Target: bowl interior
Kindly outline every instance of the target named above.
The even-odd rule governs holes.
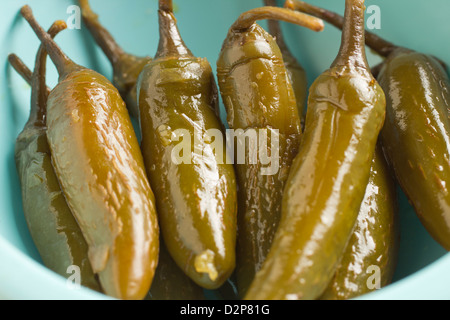
[[[3,138],[0,160],[0,298],[97,298],[102,297],[86,289],[76,291],[68,290],[63,278],[54,274],[41,265],[41,261],[29,234],[22,210],[20,187],[14,161],[14,143],[28,116],[31,89],[7,64],[7,54],[14,52],[32,69],[39,42],[27,24],[17,13],[22,5],[30,4],[39,22],[46,28],[56,19],[69,19],[73,13],[72,7],[77,1],[69,0],[2,0],[0,32],[0,61],[1,65],[0,90],[0,100],[2,104],[2,115],[0,119],[0,133]],[[375,1],[367,0],[367,7],[375,3],[380,9],[381,29],[372,31],[399,45],[435,55],[450,65],[450,42],[440,40],[450,38],[450,28],[443,28],[442,24],[450,7],[448,0],[434,0],[432,8],[428,2],[417,0]],[[450,260],[445,250],[432,239],[420,223],[403,193],[399,190],[401,233],[401,243],[398,266],[393,284],[376,292],[375,298],[394,297],[403,298],[413,290],[430,289],[440,285],[429,280],[446,267],[450,267]],[[183,38],[195,55],[208,58],[214,70],[222,43],[230,26],[240,13],[261,5],[261,0],[238,1],[200,0],[191,1],[175,0],[175,12]],[[139,55],[155,55],[158,41],[157,0],[133,0],[130,7],[130,1],[116,0],[91,0],[92,7],[100,15],[100,19],[126,51]],[[327,23],[323,32],[318,34],[300,27],[283,23],[283,28],[289,47],[307,71],[310,83],[332,63],[339,48],[340,32]],[[94,43],[89,33],[82,24],[81,29],[68,30],[58,35],[57,41],[72,59],[76,62],[111,77],[112,69],[105,56]],[[315,0],[317,5],[343,13],[344,1]],[[57,82],[56,72],[49,62],[48,84],[53,87]],[[368,59],[372,66],[382,60],[368,49]],[[450,275],[441,274],[439,278],[442,282],[450,284]],[[450,292],[442,291],[438,298],[450,298]],[[264,20],[261,25],[266,26]]]

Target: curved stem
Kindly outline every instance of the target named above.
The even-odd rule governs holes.
[[[248,11],[242,14],[231,27],[231,30],[237,31],[241,31],[249,29],[256,21],[266,19],[279,20],[299,25],[310,29],[314,31],[322,31],[324,27],[323,21],[317,18],[301,13],[292,11],[288,9],[268,6],[257,8]]]
[[[96,42],[101,48],[112,64],[116,64],[119,60],[121,56],[125,53],[123,49],[118,44],[113,37],[104,27],[99,21],[97,14],[93,12],[88,0],[78,0],[81,8],[83,20],[85,24],[90,31]]]
[[[298,10],[305,13],[318,17],[340,29],[344,28],[343,27],[344,21],[343,17],[333,12],[312,5],[299,0],[287,0],[285,4],[286,7],[294,10]],[[365,41],[367,45],[380,55],[384,57],[388,57],[393,51],[399,48],[399,46],[393,44],[387,40],[383,39],[369,31],[365,31],[365,35],[366,39]],[[432,57],[435,59],[446,69],[447,67],[446,63],[436,57]]]
[[[38,122],[43,125],[45,125],[46,104],[48,96],[51,90],[51,89],[46,86],[46,66],[47,52],[43,46],[41,45],[36,56],[36,61],[33,73],[18,56],[14,54],[8,55],[8,60],[11,65],[32,88],[31,111],[29,121],[34,123]],[[49,35],[53,38],[60,32],[68,27],[57,20],[50,28],[48,31]]]
[[[318,17],[340,29],[343,29],[344,25],[344,18],[336,13],[318,7],[299,0],[287,0],[285,3],[285,7],[296,10]],[[389,56],[394,50],[399,47],[387,41],[368,31],[365,31],[365,40],[366,44],[379,54],[385,57]]]
[[[35,63],[34,71],[32,77],[32,95],[31,104],[30,121],[45,125],[46,110],[48,95],[48,89],[46,85],[46,75],[47,55],[47,51],[43,45],[41,44],[38,50]],[[67,28],[67,24],[60,21],[55,21],[47,32],[53,39],[58,33]]]
[[[31,8],[27,5],[22,7],[20,12],[30,25],[42,43],[45,47],[49,55],[56,67],[60,76],[60,78],[63,77],[79,66],[76,65],[73,61],[69,59],[61,49],[53,40],[49,34],[40,26],[33,15]],[[60,23],[65,23],[64,21],[60,21]]]
[[[32,72],[18,56],[14,54],[10,54],[8,57],[8,60],[11,65],[20,76],[31,86],[32,80]]]
[[[278,45],[282,51],[286,51],[287,47],[280,24],[278,20],[271,20],[271,18],[268,22],[269,33],[274,37]],[[264,0],[265,7],[266,6],[270,6],[277,7],[277,1],[275,0]]]

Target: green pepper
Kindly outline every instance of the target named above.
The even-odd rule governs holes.
[[[354,228],[369,179],[370,169],[379,133],[383,125],[385,114],[385,97],[382,90],[370,72],[365,54],[364,35],[364,0],[346,0],[345,11],[345,24],[339,53],[331,68],[318,77],[310,88],[304,135],[301,141],[300,150],[292,165],[283,196],[281,220],[267,258],[248,291],[244,299],[316,299],[324,292],[334,275]]]
[[[57,68],[60,76],[59,82],[49,95],[47,105],[47,137],[56,174],[68,204],[78,223],[89,247],[88,255],[94,272],[99,275],[100,283],[106,295],[122,299],[143,299],[149,290],[157,264],[159,244],[159,231],[154,202],[154,196],[146,176],[143,159],[135,133],[124,102],[116,88],[103,76],[93,71],[77,65],[70,60],[36,21],[29,6],[24,6],[20,11],[44,45]]]
[[[320,298],[326,300],[342,300],[354,298],[386,286],[391,283],[396,266],[399,241],[398,208],[396,194],[396,187],[379,143],[372,161],[369,182],[366,188],[364,199],[361,205],[354,231],[343,255],[339,266],[333,279]]]
[[[294,91],[299,114],[301,118],[302,130],[304,126],[306,112],[306,105],[308,86],[307,75],[304,69],[297,60],[292,53],[285,42],[279,21],[275,20],[268,20],[269,31],[275,39],[279,48],[280,48],[285,66]],[[266,6],[276,6],[276,0],[264,0]]]
[[[193,280],[199,285],[207,289],[215,289],[222,285],[234,270],[235,264],[236,218],[236,186],[234,168],[227,160],[222,125],[216,114],[218,106],[218,95],[213,73],[210,65],[206,59],[194,57],[181,38],[172,9],[172,1],[160,1],[159,19],[160,31],[160,41],[158,51],[153,61],[145,67],[138,81],[138,92],[142,140],[141,147],[151,185],[157,195],[157,208],[161,231],[166,246],[170,254],[179,267]],[[184,145],[184,149],[178,150]]]
[[[45,123],[47,99],[50,90],[46,87],[45,77],[47,54],[46,50],[41,46],[37,54],[34,72],[30,71],[16,55],[10,55],[9,60],[12,66],[29,82],[32,87],[31,109],[30,116],[23,130],[17,138],[15,148],[15,161],[21,185],[24,215],[32,238],[45,266],[66,278],[72,275],[71,267],[79,267],[80,284],[97,291],[101,290],[88,258],[88,247],[80,229],[67,204],[59,184],[51,162],[51,156],[46,134],[46,127]],[[63,21],[56,21],[48,32],[52,38],[67,27]]]
[[[387,96],[387,108],[386,123],[381,134],[381,139],[383,147],[394,170],[399,183],[412,204],[422,223],[435,240],[441,244],[446,250],[450,250],[450,194],[447,184],[450,178],[450,124],[448,111],[450,107],[450,84],[448,76],[440,64],[433,57],[411,51],[399,49],[389,56],[378,77],[378,81],[385,91]]]
[[[130,113],[135,118],[139,119],[139,113],[137,101],[137,82],[140,74],[145,66],[152,61],[152,57],[139,57],[126,53],[117,43],[110,33],[102,26],[98,20],[98,16],[92,11],[88,0],[79,0],[80,5],[84,22],[97,42],[113,65],[113,83],[120,93],[126,103]],[[164,245],[161,245],[160,250],[162,250],[154,278],[156,283],[153,284],[149,294],[154,299],[158,300],[187,299],[191,300],[198,299],[203,296],[203,293],[197,285],[187,278],[183,279],[183,274],[176,270],[174,261],[169,257]],[[175,273],[172,275],[167,274],[169,271]]]
[[[145,65],[152,61],[152,57],[139,57],[125,52],[118,44],[113,37],[98,20],[98,15],[93,12],[91,8],[88,0],[79,0],[79,4],[82,12],[83,21],[91,33],[97,43],[106,55],[113,67],[113,84],[119,91],[126,104],[131,115],[136,118],[140,117],[137,102],[137,90],[136,86],[138,78]]]
[[[240,296],[244,296],[255,274],[260,268],[270,248],[280,217],[283,191],[292,162],[298,151],[301,134],[301,122],[294,92],[279,48],[273,37],[254,22],[261,19],[278,19],[303,25],[317,31],[322,30],[323,25],[320,20],[304,15],[298,15],[285,9],[267,6],[243,13],[231,27],[225,40],[217,64],[217,72],[220,90],[227,113],[228,124],[231,129],[244,131],[250,139],[252,134],[261,135],[264,131],[268,141],[265,146],[260,143],[259,148],[271,155],[273,160],[268,168],[265,159],[251,159],[252,150],[256,149],[249,144],[245,144],[245,161],[239,161],[238,151],[236,152],[235,161],[239,191],[237,263],[236,276],[237,285]]]
[[[381,133],[381,141],[389,163],[393,168],[399,184],[413,206],[419,218],[432,237],[446,249],[450,251],[450,193],[447,185],[450,180],[450,123],[449,119],[450,101],[450,81],[445,69],[445,64],[435,57],[397,46],[367,31],[366,44],[378,53],[386,58],[377,78],[387,96],[387,105],[386,122]],[[298,1],[295,6],[299,9],[321,17],[337,26],[341,27],[342,18],[336,14]]]

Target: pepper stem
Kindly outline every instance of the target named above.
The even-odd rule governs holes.
[[[32,88],[31,111],[29,121],[34,121],[43,125],[45,125],[46,111],[48,95],[48,89],[46,85],[46,75],[47,55],[47,51],[41,43],[36,58],[34,70],[32,78]],[[55,21],[48,31],[48,33],[52,39],[61,31],[67,28],[65,21]]]
[[[173,6],[171,0],[159,0],[159,25],[160,37],[158,49],[155,58],[170,57],[191,57],[193,56],[191,52],[187,47],[184,42],[181,36],[178,28],[176,19],[173,14]]]
[[[122,55],[125,54],[124,50],[118,44],[113,37],[104,27],[99,21],[98,16],[95,12],[93,12],[89,2],[89,0],[79,0],[79,4],[81,8],[83,20],[85,24],[90,31],[96,42],[101,48],[110,61],[113,65],[117,63]]]
[[[32,80],[32,72],[18,56],[14,54],[10,54],[8,57],[8,60],[11,65],[20,76],[31,86]]]
[[[68,58],[58,45],[54,42],[52,38],[38,23],[33,15],[31,8],[27,5],[22,7],[20,12],[30,25],[46,49],[49,55],[56,67],[58,71],[60,78],[62,78],[75,69],[80,67],[76,65],[73,61]],[[65,23],[63,20],[61,23]]]
[[[365,6],[364,4],[365,0],[346,0],[345,7],[345,14],[342,35],[341,46],[336,60],[333,62],[332,67],[337,66],[345,66],[349,65],[369,69],[365,51],[365,31],[364,24]]]
[[[314,16],[320,18],[338,28],[339,29],[343,29],[344,25],[344,18],[336,13],[326,10],[299,0],[287,0],[284,7],[300,11]],[[390,55],[394,50],[398,48],[397,46],[379,37],[373,33],[365,30],[365,43],[381,56],[386,57]]]
[[[159,0],[159,8],[160,10],[173,13],[173,1],[171,0]]]
[[[310,29],[314,31],[322,31],[324,27],[323,21],[317,18],[301,13],[292,11],[292,10],[270,6],[266,6],[264,7],[256,8],[243,13],[239,17],[236,21],[231,27],[231,30],[238,31],[236,32],[247,30],[257,21],[266,19],[279,20],[299,25]]]
[[[280,24],[278,20],[268,20],[268,26],[269,32],[275,39],[278,45],[282,51],[286,51],[287,47]],[[277,7],[277,1],[275,0],[264,0],[265,7],[266,6],[268,6]]]
[[[46,72],[47,52],[42,44],[37,52],[34,71],[32,72],[18,56],[14,54],[10,54],[8,57],[9,62],[13,67],[24,79],[32,88],[31,110],[28,122],[34,124],[45,125],[45,120],[47,100],[50,90],[46,85]],[[61,31],[67,28],[67,25],[61,21],[55,21],[47,32],[53,38]]]

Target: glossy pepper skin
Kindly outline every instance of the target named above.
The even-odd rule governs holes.
[[[88,243],[90,260],[95,272],[99,274],[100,280],[106,293],[121,299],[142,299],[149,289],[157,263],[158,251],[158,229],[154,201],[154,196],[147,180],[139,145],[123,101],[117,91],[104,77],[84,68],[63,78],[49,96],[47,121],[48,129],[48,138],[56,171],[68,202],[78,221]]]
[[[343,255],[339,266],[333,279],[321,296],[322,300],[345,300],[352,299],[375,290],[377,284],[381,287],[388,285],[392,280],[396,266],[399,241],[398,208],[396,194],[396,186],[392,177],[379,143],[372,161],[369,180],[359,212],[355,228]],[[380,279],[373,279],[376,275]]]
[[[381,141],[389,163],[394,169],[395,174],[400,185],[414,207],[419,218],[432,237],[446,249],[450,251],[450,194],[447,186],[450,176],[450,166],[449,159],[450,155],[449,140],[450,124],[448,116],[450,86],[445,64],[435,57],[397,46],[371,33],[366,31],[366,44],[386,59],[378,73],[377,79],[386,94],[387,100],[386,122],[381,134]],[[332,12],[298,1],[289,0],[289,6],[322,18],[339,28],[342,28],[342,17]]]
[[[83,20],[89,30],[97,43],[106,55],[113,66],[113,84],[119,91],[127,106],[131,115],[136,118],[140,117],[137,102],[137,81],[140,74],[143,69],[148,63],[152,61],[152,57],[140,57],[127,53],[118,44],[113,37],[98,20],[98,15],[93,12],[91,8],[88,0],[79,0],[79,4],[81,8]]]
[[[303,131],[306,113],[306,105],[308,89],[308,83],[306,71],[294,56],[285,41],[280,24],[277,20],[268,20],[269,31],[275,39],[282,54],[283,59],[288,75],[288,77],[292,85],[294,92],[299,115],[301,119],[302,129]],[[266,6],[276,6],[277,4],[276,0],[264,0]]]
[[[160,32],[160,44],[156,57],[143,71],[139,79],[138,90],[142,138],[141,146],[150,182],[157,196],[157,207],[161,230],[167,249],[179,267],[193,280],[199,285],[208,289],[216,289],[229,277],[235,266],[236,218],[236,186],[234,168],[226,159],[225,146],[221,123],[215,112],[218,101],[218,95],[212,70],[207,60],[194,57],[182,41],[170,5],[167,9],[163,0],[159,9]],[[183,142],[189,146],[181,153],[188,159],[183,163],[173,159],[181,154],[179,148]],[[217,133],[213,144],[208,136],[210,129]],[[184,135],[177,130],[185,130]]]
[[[134,118],[139,119],[139,112],[137,100],[137,82],[140,74],[146,65],[152,61],[152,57],[139,57],[125,52],[118,44],[112,36],[99,21],[97,16],[92,10],[88,0],[79,0],[80,5],[84,22],[90,31],[96,41],[102,49],[112,64],[113,68],[113,83],[120,93],[125,102],[130,113]],[[185,275],[179,270],[174,261],[170,257],[165,246],[161,245],[161,251],[159,257],[158,266],[155,272],[154,281],[148,297],[155,300],[178,300],[182,299],[193,300],[200,299],[203,295],[203,291]]]
[[[247,294],[245,299],[318,299],[332,279],[353,231],[369,178],[370,169],[378,135],[382,127],[385,115],[385,97],[383,91],[372,76],[367,64],[364,45],[364,0],[346,0],[345,24],[340,51],[331,68],[318,77],[310,89],[306,122],[299,153],[293,163],[284,193],[282,207],[282,217],[270,251],[262,268],[257,274]]]
[[[239,191],[237,263],[236,276],[237,285],[240,296],[244,296],[255,274],[260,268],[269,250],[280,219],[283,190],[287,179],[292,162],[298,151],[301,134],[301,123],[294,92],[279,48],[272,36],[255,23],[246,28],[240,28],[239,19],[237,23],[231,28],[224,42],[217,64],[217,72],[220,90],[226,110],[229,127],[235,130],[255,130],[259,135],[264,129],[268,136],[267,146],[259,145],[258,149],[266,147],[268,152],[278,158],[272,160],[278,162],[264,173],[263,170],[268,169],[259,157],[257,162],[252,163],[249,157],[251,147],[247,145],[245,151],[245,162],[239,161],[237,151],[235,162]],[[266,7],[258,10],[283,14],[285,9]],[[274,138],[278,143],[272,145]],[[320,27],[319,19],[316,25]]]
[[[385,91],[387,98],[387,106],[386,123],[381,133],[381,139],[383,147],[394,170],[399,183],[412,204],[422,223],[435,240],[441,244],[446,250],[450,250],[450,190],[448,184],[450,180],[450,123],[449,119],[450,101],[450,84],[448,76],[438,61],[431,57],[423,54],[403,49],[397,49],[387,59],[378,77],[378,81]]]
[[[89,258],[94,272],[98,274],[103,291],[110,296],[122,299],[143,299],[149,290],[157,263],[159,244],[159,232],[154,203],[154,196],[147,179],[142,156],[136,136],[124,103],[117,89],[103,76],[93,71],[77,65],[69,59],[36,22],[29,7],[25,6],[21,11],[48,51],[60,74],[59,84],[49,94],[47,106],[47,136],[56,173],[68,204],[77,220],[89,247]]]
[[[173,260],[164,244],[162,239],[160,239],[160,247],[158,264],[152,284],[151,288],[147,296],[146,300],[205,300],[204,290],[188,277],[184,273]]]
[[[52,165],[50,149],[47,141],[45,120],[48,91],[45,82],[45,76],[47,53],[41,45],[37,55],[34,73],[30,77],[32,92],[31,110],[30,117],[23,130],[17,138],[15,148],[15,161],[21,185],[23,208],[29,231],[45,266],[67,279],[72,273],[69,267],[74,266],[79,267],[81,284],[94,290],[101,291],[99,284],[93,272],[88,257],[88,246],[78,225],[67,204]],[[66,27],[65,22],[58,21],[47,31],[53,37]],[[10,60],[13,65],[22,62],[15,56],[10,56]],[[20,68],[27,68],[21,64]]]

